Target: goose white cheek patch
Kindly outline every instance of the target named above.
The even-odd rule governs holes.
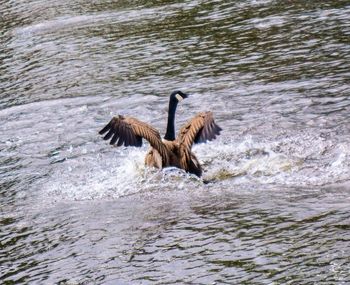
[[[183,97],[181,95],[177,94],[175,96],[179,102],[183,100]]]

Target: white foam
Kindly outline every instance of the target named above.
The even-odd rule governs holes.
[[[229,189],[234,185],[273,185],[290,187],[317,186],[343,181],[347,179],[350,168],[350,152],[349,147],[346,143],[333,148],[324,145],[324,149],[320,149],[320,143],[315,143],[311,146],[300,137],[293,139],[287,138],[283,141],[256,141],[249,136],[239,141],[233,141],[225,142],[220,140],[195,146],[193,150],[203,165],[204,171],[203,180],[212,182],[208,189],[220,187]],[[144,166],[144,157],[147,151],[147,146],[140,148],[111,148],[103,149],[93,151],[73,150],[67,146],[67,153],[74,153],[76,158],[64,160],[54,164],[50,176],[41,183],[42,190],[50,201],[64,200],[116,199],[120,197],[137,193],[144,193],[158,191],[189,190],[201,191],[207,187],[202,180],[175,168],[169,168],[161,170],[151,169]],[[299,140],[299,147],[294,146],[295,140]],[[318,161],[312,160],[313,155]]]
[[[110,152],[102,154],[95,154],[85,157],[79,157],[76,159],[69,159],[55,165],[50,179],[46,179],[46,183],[42,185],[43,189],[49,197],[60,200],[86,200],[95,199],[116,198],[130,194],[138,191],[138,184],[142,177],[141,173],[144,169],[143,162],[144,153],[137,149],[131,149],[126,152],[127,156],[121,156],[119,151],[114,153]]]
[[[114,12],[110,12],[87,14],[83,15],[59,17],[38,23],[18,28],[14,30],[14,35],[21,35],[26,34],[39,33],[58,32],[68,28],[81,28],[87,26],[114,22],[120,24],[124,22],[130,22],[135,20],[139,21],[144,20],[154,20],[154,13],[161,13],[163,17],[165,17],[172,14],[171,10],[167,11],[161,8],[156,9],[150,8],[149,9],[135,10],[129,10]]]

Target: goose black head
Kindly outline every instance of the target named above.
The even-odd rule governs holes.
[[[188,98],[188,95],[179,90],[175,90],[177,91],[172,92],[170,96],[170,100],[172,101],[181,102],[183,99]]]

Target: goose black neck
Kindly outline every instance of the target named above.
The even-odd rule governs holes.
[[[175,114],[178,102],[176,99],[174,100],[170,100],[169,102],[168,119],[166,133],[164,137],[165,140],[174,141],[175,139]]]

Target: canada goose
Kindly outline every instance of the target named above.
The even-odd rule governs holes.
[[[117,146],[131,146],[142,147],[142,137],[150,143],[151,147],[145,158],[145,164],[152,167],[160,168],[172,166],[182,169],[199,177],[202,175],[202,169],[198,160],[191,150],[193,143],[199,143],[209,141],[215,139],[222,129],[215,123],[212,112],[203,112],[199,113],[184,125],[180,130],[176,139],[175,136],[175,114],[178,103],[189,96],[181,91],[175,91],[170,94],[167,129],[163,140],[158,131],[151,126],[132,117],[128,117],[120,115],[113,117],[109,123],[98,133],[102,135],[108,132],[103,138],[105,141],[111,139],[110,144],[113,145],[118,141]]]

